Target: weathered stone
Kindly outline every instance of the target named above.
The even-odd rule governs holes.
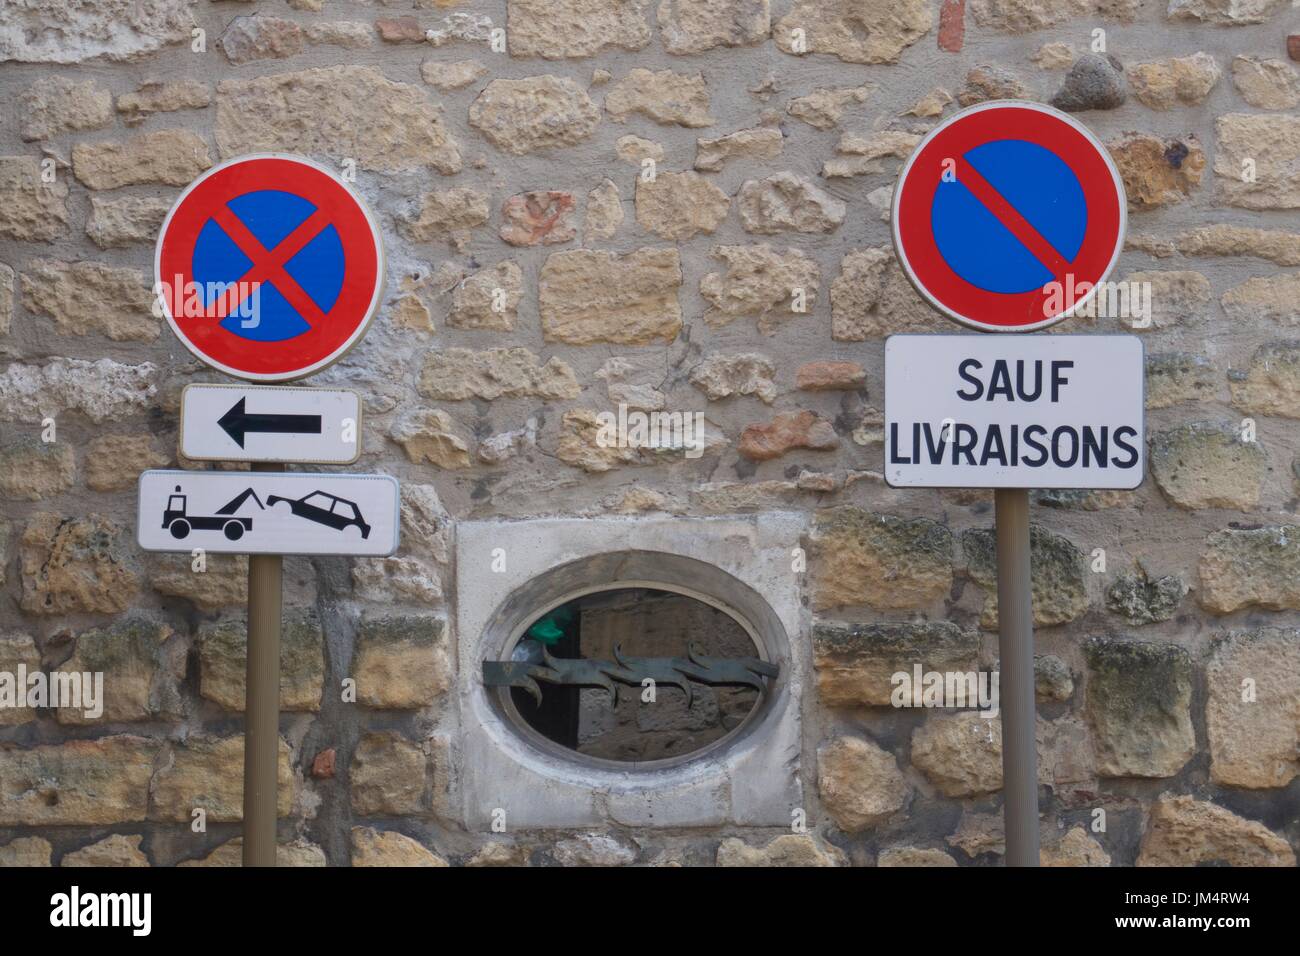
[[[454,13],[441,20],[438,26],[425,31],[425,39],[436,48],[452,43],[462,42],[469,43],[484,43],[492,38],[493,22],[490,16],[468,13]]]
[[[1181,322],[1197,320],[1205,316],[1212,300],[1212,292],[1209,280],[1199,272],[1187,270],[1151,270],[1127,273],[1117,289],[1149,288],[1150,328],[1159,329],[1169,328]],[[1096,314],[1124,317],[1127,309],[1129,322],[1148,317],[1138,315],[1132,298],[1127,306],[1114,286],[1102,290],[1077,314],[1090,320]]]
[[[1188,196],[1201,181],[1205,165],[1205,156],[1199,144],[1194,138],[1162,140],[1154,136],[1139,134],[1130,134],[1120,140],[1106,145],[1121,174],[1130,208],[1139,211],[1179,202]]]
[[[1242,441],[1240,427],[1233,423],[1190,422],[1156,433],[1151,442],[1150,469],[1159,487],[1171,502],[1187,509],[1220,508],[1249,511],[1258,505],[1261,488],[1269,469],[1268,457],[1257,441]]]
[[[1084,555],[1070,540],[1034,523],[1029,530],[1032,562],[1031,584],[1034,624],[1044,626],[1066,623],[1082,615],[1088,609],[1087,570]],[[969,574],[987,593],[981,616],[981,625],[987,629],[997,629],[996,545],[993,529],[968,529],[961,537]]]
[[[939,849],[925,848],[910,846],[894,846],[882,850],[877,857],[877,867],[957,867],[957,862],[951,855]]]
[[[1264,59],[1239,55],[1233,59],[1232,70],[1233,82],[1239,92],[1249,105],[1262,109],[1279,110],[1292,109],[1300,103],[1300,74],[1283,59]]]
[[[1221,224],[1211,224],[1181,233],[1176,238],[1177,251],[1186,256],[1253,256],[1284,266],[1300,266],[1300,233]]]
[[[445,411],[432,409],[414,409],[392,425],[389,436],[401,446],[412,462],[426,462],[448,470],[469,467],[471,463],[467,441],[458,433],[460,428]]]
[[[471,105],[469,123],[497,148],[514,155],[522,155],[536,151],[575,144],[591,136],[600,122],[600,112],[583,90],[571,79],[545,75],[518,79],[497,79],[488,84]]]
[[[350,49],[368,48],[374,45],[375,29],[370,23],[355,21],[327,21],[308,23],[304,28],[304,35],[308,44],[315,46],[327,45]]]
[[[1195,20],[1207,23],[1234,25],[1264,22],[1270,16],[1285,5],[1286,0],[1169,0],[1168,17],[1172,20]]]
[[[193,736],[172,745],[170,760],[159,769],[152,781],[152,800],[149,815],[150,820],[177,823],[191,823],[193,809],[204,808],[207,823],[241,821],[243,816],[244,736]],[[295,779],[291,766],[289,745],[279,738],[277,766],[277,817],[289,816],[294,799]]]
[[[885,170],[881,160],[890,158],[904,160],[910,155],[921,140],[920,135],[900,130],[883,130],[866,137],[857,134],[845,133],[836,147],[837,156],[824,162],[822,173],[823,178],[843,178],[880,173]]]
[[[0,421],[40,421],[46,416],[68,411],[79,411],[94,423],[125,417],[148,406],[157,391],[153,379],[158,367],[148,363],[127,365],[105,358],[95,362],[58,358],[40,366],[11,363],[0,374]]]
[[[1300,608],[1300,529],[1284,525],[1243,530],[1231,529],[1215,532],[1208,536],[1199,566],[1200,587],[1198,598],[1202,607],[1214,613],[1225,614],[1244,607],[1260,607],[1273,610]]]
[[[246,603],[247,591],[248,559],[242,555],[207,555],[203,571],[195,570],[190,555],[157,556],[148,581],[155,591],[188,600],[201,610],[209,611]]]
[[[294,868],[305,867],[314,868],[325,867],[327,863],[325,855],[321,848],[302,840],[296,840],[290,843],[280,843],[276,845],[275,864],[276,868]],[[243,865],[243,837],[238,837],[219,846],[206,857],[182,861],[176,865],[182,867],[239,867]]]
[[[1153,579],[1149,578],[1144,569],[1139,566],[1135,572],[1122,572],[1106,591],[1106,603],[1109,610],[1122,616],[1131,624],[1140,625],[1164,621],[1172,619],[1180,602],[1189,590],[1182,578],[1176,575],[1164,576]]]
[[[952,533],[943,525],[925,518],[905,518],[867,512],[855,507],[844,507],[818,513],[812,544],[814,607],[819,610],[837,607],[865,605],[879,610],[927,608],[948,594],[952,581]]]
[[[148,117],[157,113],[191,109],[204,109],[212,103],[211,88],[205,83],[191,79],[182,79],[171,81],[152,79],[144,81],[135,92],[122,94],[117,99],[116,108],[126,125],[133,126],[143,123]]]
[[[1143,837],[1136,865],[1142,867],[1217,865],[1296,867],[1296,855],[1286,839],[1256,821],[1245,819],[1211,802],[1196,800],[1193,796],[1164,794],[1152,806],[1147,830]]]
[[[477,60],[466,60],[450,62],[431,60],[426,60],[421,66],[421,78],[427,83],[442,91],[457,90],[469,86],[488,75],[489,70]]]
[[[701,233],[712,233],[726,216],[731,199],[720,189],[694,171],[662,172],[652,179],[638,177],[635,195],[636,219],[643,228],[661,238],[680,241]]]
[[[935,118],[941,115],[946,107],[953,101],[952,95],[945,89],[941,87],[935,87],[905,111],[903,115],[921,118]]]
[[[516,246],[528,246],[558,244],[572,241],[576,236],[576,229],[569,216],[577,206],[573,193],[557,190],[542,190],[518,194],[507,199],[502,208],[502,225],[498,234],[503,241]]]
[[[1000,719],[989,718],[977,712],[969,711],[950,716],[931,716],[912,734],[911,753],[912,762],[940,792],[949,797],[966,797],[995,792],[1002,788],[1002,731]]]
[[[792,99],[787,106],[788,114],[819,130],[827,130],[835,127],[846,110],[866,101],[876,87],[868,84],[857,87],[837,88],[816,88],[810,94]]]
[[[353,564],[352,580],[358,598],[377,604],[435,604],[440,602],[443,595],[441,581],[437,571],[424,559],[399,555],[380,558],[360,559]]]
[[[885,820],[904,806],[909,789],[893,755],[863,737],[835,737],[821,744],[817,752],[818,789],[822,805],[838,827],[847,833],[857,833]]]
[[[850,865],[847,856],[838,848],[828,843],[823,843],[810,834],[786,834],[775,838],[762,847],[753,847],[738,838],[730,837],[723,839],[719,846],[714,863],[720,867],[840,867]]]
[[[151,313],[153,299],[143,274],[133,269],[116,268],[92,261],[66,262],[55,260],[34,260],[22,275],[23,300],[31,312],[53,318],[56,333],[62,335],[101,334],[114,341],[153,341],[160,333],[160,323]]]
[[[930,6],[922,0],[903,0],[897,3],[888,3],[881,0],[796,0],[791,11],[773,26],[772,35],[778,49],[786,53],[806,52],[831,54],[846,62],[875,64],[897,62],[903,50],[927,34],[934,24]],[[796,31],[802,31],[803,45],[801,50],[795,49]]]
[[[1219,387],[1219,381],[1211,362],[1204,357],[1185,353],[1166,353],[1162,354],[1148,354],[1146,362],[1146,408],[1151,409],[1165,408],[1184,402],[1208,401],[1213,399]]]
[[[1058,657],[1050,655],[1035,655],[1034,667],[1036,700],[1041,701],[1066,701],[1073,695],[1074,689],[1073,677],[1068,665]]]
[[[1013,0],[971,0],[970,10],[975,23],[982,27],[1005,33],[1024,33],[1036,31],[1076,17],[1088,15],[1131,20],[1137,9],[1136,0]]]
[[[771,404],[777,394],[774,382],[775,366],[769,357],[755,353],[729,354],[713,353],[689,372],[691,384],[703,391],[710,400],[717,400],[736,395],[754,395],[767,404]]]
[[[1256,277],[1227,290],[1220,301],[1228,318],[1244,326],[1264,321],[1293,325],[1300,321],[1300,272]]]
[[[0,61],[71,64],[101,57],[111,60],[132,60],[174,44],[190,41],[194,20],[194,0],[156,0],[143,4],[133,0],[99,0],[92,4],[59,0],[14,0],[6,5],[4,22],[0,29]]]
[[[711,307],[704,315],[705,321],[716,327],[724,325],[741,316],[758,316],[759,331],[770,334],[786,321],[811,311],[815,304],[820,284],[820,269],[815,260],[797,249],[778,250],[765,244],[716,246],[710,254],[726,263],[726,273],[708,273],[700,280],[700,293]]]
[[[865,368],[855,362],[826,362],[803,363],[796,370],[796,387],[801,390],[814,391],[858,390],[864,386],[866,378]]]
[[[665,157],[665,151],[662,145],[631,134],[618,138],[616,145],[616,153],[621,160],[638,167],[642,166],[646,160],[651,160],[657,163],[663,161]]]
[[[86,225],[86,233],[99,248],[115,248],[127,246],[134,243],[149,243],[155,240],[171,204],[167,201],[145,197],[122,197],[111,199],[95,196],[91,196],[91,212]]]
[[[605,178],[600,185],[588,192],[584,224],[583,243],[612,238],[624,220],[624,212],[618,187],[611,179]]]
[[[1300,419],[1300,342],[1271,342],[1260,346],[1252,357],[1250,367],[1243,373],[1229,374],[1229,382],[1233,404],[1245,412],[1255,415],[1264,415]]]
[[[1123,66],[1117,58],[1108,54],[1086,53],[1078,59],[1067,74],[1061,87],[1051,101],[1051,106],[1070,112],[1080,112],[1090,110],[1109,110],[1121,107],[1127,98],[1128,88]]]
[[[514,261],[504,260],[493,267],[484,269],[458,282],[452,293],[452,303],[446,324],[451,328],[511,331],[517,318],[517,311],[524,294],[522,271]]]
[[[418,207],[407,217],[398,220],[398,229],[407,238],[417,242],[430,241],[438,237],[466,231],[487,222],[489,217],[488,194],[469,187],[458,187],[447,190],[437,190],[427,193],[419,200]]]
[[[0,336],[7,335],[11,327],[14,309],[15,274],[13,269],[7,265],[0,263]]]
[[[735,47],[761,44],[768,38],[771,26],[769,0],[661,0],[658,9],[657,20],[665,49],[671,54],[683,55],[698,54],[717,47]]]
[[[577,346],[605,342],[629,345],[644,345],[655,341],[672,342],[682,327],[681,309],[676,295],[683,278],[677,249],[644,247],[622,255],[606,251],[578,250],[555,253],[547,259],[541,271],[538,286],[539,307],[544,338]]]
[[[78,83],[64,76],[55,75],[40,78],[26,91],[21,100],[22,122],[19,135],[26,141],[44,140],[65,132],[98,129],[111,124],[113,120],[112,98],[110,93],[91,80]]]
[[[434,703],[451,686],[452,674],[443,619],[419,616],[386,617],[364,619],[359,628],[356,654],[353,661],[353,675],[356,680],[357,701],[365,706],[383,709],[417,709]]]
[[[463,866],[472,867],[528,866],[530,853],[525,846],[501,840],[494,840],[485,844],[470,858],[464,862]]]
[[[72,149],[72,167],[77,180],[89,188],[100,190],[114,189],[129,185],[155,183],[176,186],[187,185],[201,173],[212,165],[206,142],[192,131],[183,129],[165,129],[136,134],[121,142],[77,143]]]
[[[413,16],[401,16],[380,18],[375,21],[375,30],[381,41],[388,43],[420,43],[426,40],[426,32],[420,25],[419,20]]]
[[[974,671],[978,666],[980,640],[977,631],[963,629],[948,621],[914,623],[900,622],[849,624],[817,622],[813,630],[813,651],[819,699],[827,707],[890,706],[895,686],[892,675],[902,672],[911,677],[914,665],[921,665],[923,672]],[[853,603],[867,603],[853,595]]]
[[[170,456],[158,450],[156,440],[150,435],[123,435],[105,435],[92,441],[85,456],[85,481],[88,488],[97,491],[118,491],[135,488],[141,471],[165,466],[171,462]]]
[[[21,608],[29,614],[58,615],[78,612],[97,613],[119,613],[129,606],[138,588],[138,577],[126,564],[126,534],[122,527],[100,515],[93,514],[80,518],[66,518],[54,513],[42,512],[33,515],[27,523],[19,548],[22,589]]]
[[[643,115],[662,125],[678,125],[690,128],[700,128],[713,125],[715,121],[709,114],[709,96],[705,79],[701,73],[683,74],[670,70],[654,71],[637,67],[611,87],[604,100],[604,108],[615,121],[624,122],[633,114]]]
[[[739,449],[741,455],[754,461],[763,461],[780,457],[790,451],[798,449],[821,450],[833,450],[839,446],[840,441],[834,430],[832,423],[809,410],[777,414],[768,422],[747,425],[742,432]]]
[[[324,639],[319,620],[313,612],[290,609],[284,616],[281,631],[280,677],[279,682],[280,706],[283,711],[315,712],[319,710],[324,678]],[[200,695],[231,711],[243,712],[245,708],[245,690],[247,659],[247,622],[240,620],[231,620],[204,626],[199,629]]]
[[[561,434],[554,454],[562,462],[590,473],[603,473],[623,464],[633,464],[639,459],[638,450],[627,443],[612,443],[604,439],[605,427],[595,412],[589,409],[576,409],[565,412],[561,422]]]
[[[0,493],[10,498],[33,501],[56,496],[71,487],[76,475],[75,453],[69,443],[45,442],[34,436],[15,437],[0,444]]]
[[[772,234],[787,231],[806,233],[821,233],[833,231],[844,221],[846,205],[812,183],[789,172],[781,172],[760,180],[748,180],[742,185],[738,195],[738,208],[742,227],[749,233]]]
[[[63,856],[59,867],[146,867],[150,865],[147,856],[139,849],[144,837],[140,835],[129,836],[122,834],[114,834],[102,840],[82,847]]]
[[[1300,208],[1300,114],[1265,115],[1233,113],[1219,116],[1216,120],[1217,146],[1213,170],[1218,178],[1217,198],[1228,205],[1257,210]]]
[[[1169,110],[1181,106],[1195,106],[1201,104],[1221,78],[1221,70],[1212,53],[1198,52],[1184,57],[1174,57],[1136,65],[1129,68],[1128,77],[1131,90],[1138,100],[1152,109]]]
[[[57,720],[62,724],[82,725],[99,723],[144,720],[159,716],[167,710],[162,701],[162,689],[154,686],[163,664],[164,646],[173,633],[169,626],[141,618],[119,618],[108,626],[84,632],[77,637],[74,654],[58,668],[63,672],[81,674],[103,673],[103,698],[96,702],[101,714],[89,715],[85,707],[67,707],[56,710]]]
[[[889,246],[848,251],[842,260],[840,274],[831,282],[830,295],[832,311],[832,338],[838,341],[862,341],[900,332],[929,332],[945,330],[949,325],[920,298],[906,277]]]
[[[1056,41],[1043,44],[1030,59],[1042,70],[1067,70],[1072,66],[1078,55],[1073,46],[1066,42]],[[976,6],[986,15],[991,7],[989,3],[976,0]],[[1018,4],[996,4],[1003,10],[1010,8],[1018,9],[1024,5]]]
[[[44,181],[40,162],[35,157],[19,156],[2,156],[0,160],[0,237],[30,241],[52,241],[66,232],[68,187],[64,176],[57,176],[50,182]]]
[[[354,827],[351,832],[351,866],[356,867],[449,867],[448,862],[413,839],[395,831],[380,831],[367,827]]]
[[[569,365],[555,356],[542,365],[535,353],[525,348],[507,348],[482,351],[454,348],[430,352],[424,364],[418,386],[421,394],[434,399],[456,401],[477,398],[492,400],[502,397],[528,396],[549,399],[575,398],[582,389]]]
[[[0,847],[0,868],[23,867],[51,867],[52,846],[46,840],[36,837],[19,837]]]
[[[1106,777],[1170,777],[1179,771],[1195,751],[1195,736],[1190,715],[1192,667],[1188,652],[1177,645],[1092,638],[1084,644],[1084,655],[1089,668],[1087,686],[1087,709],[1093,732],[1097,774]]]
[[[1044,844],[1040,852],[1040,866],[1047,867],[1111,866],[1111,858],[1097,841],[1091,837],[1083,827],[1075,826],[1057,841]]]
[[[278,17],[256,14],[233,18],[217,41],[226,57],[232,64],[240,64],[260,59],[283,58],[301,53],[305,47],[303,30],[296,22]]]
[[[967,107],[990,101],[1004,99],[1017,99],[1032,100],[1036,99],[1033,93],[1015,72],[1003,66],[991,64],[982,64],[967,72],[963,86],[957,94],[957,100],[960,106]]]
[[[625,866],[634,862],[638,852],[637,847],[627,839],[613,834],[593,832],[580,834],[574,837],[558,841],[555,845],[553,852],[556,862],[562,866],[595,867]]]
[[[386,172],[429,166],[446,175],[460,171],[462,164],[459,148],[442,121],[440,109],[420,87],[391,81],[369,66],[336,66],[246,79],[225,79],[217,85],[216,144],[223,159],[246,153],[287,152],[354,160],[359,168]]]
[[[721,171],[729,160],[740,158],[747,159],[773,159],[781,154],[784,139],[779,129],[762,127],[742,130],[714,139],[697,139],[694,169],[701,171],[714,172]]]
[[[428,787],[428,758],[419,747],[395,731],[365,733],[358,744],[351,764],[351,800],[353,812],[362,816],[420,814],[426,811],[426,791]]]
[[[41,655],[31,636],[25,634],[0,632],[0,673],[10,675],[15,699],[6,703],[21,704],[25,702],[27,689],[19,683],[16,676],[20,667],[26,669],[29,674],[41,670]],[[0,728],[22,724],[35,719],[37,715],[33,708],[25,706],[0,706]]]
[[[507,36],[511,55],[522,57],[537,56],[547,59],[558,59],[591,56],[610,48],[626,51],[636,51],[646,48],[651,37],[647,14],[649,0],[508,0]]]
[[[0,826],[104,825],[145,820],[149,794],[149,784],[158,743],[136,736],[112,736],[91,740],[75,740],[56,745],[0,750]]]
[[[1211,757],[1210,774],[1215,782],[1229,787],[1267,788],[1286,787],[1300,772],[1300,629],[1284,627],[1265,627],[1254,630],[1228,633],[1215,642],[1205,672],[1209,695],[1205,712]]]

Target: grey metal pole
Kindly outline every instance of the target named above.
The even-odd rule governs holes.
[[[1028,490],[1022,489],[995,489],[995,516],[997,557],[1000,670],[1000,706],[1003,735],[1005,862],[1008,866],[1039,866],[1039,826],[1035,729],[1036,720]]]
[[[282,555],[251,555],[249,565],[243,814],[243,865],[274,867],[276,862],[277,784],[281,622],[282,618]],[[253,471],[276,471],[283,467],[272,464],[253,464]]]

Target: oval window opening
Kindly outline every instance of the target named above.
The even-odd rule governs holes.
[[[683,593],[646,587],[622,587],[582,594],[532,618],[524,627],[504,664],[495,666],[493,683],[505,689],[514,719],[554,745],[595,760],[635,763],[678,760],[703,751],[739,729],[756,711],[779,670],[764,660],[746,625],[725,610]]]

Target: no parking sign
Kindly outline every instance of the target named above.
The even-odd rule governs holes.
[[[965,110],[935,128],[921,142],[903,168],[894,198],[892,219],[897,256],[912,282],[933,306],[962,324],[985,331],[1027,332],[1052,325],[1087,303],[1118,260],[1126,228],[1126,201],[1121,177],[1103,144],[1072,117],[1040,104],[999,100]]]
[[[327,169],[298,156],[256,155],[237,158],[211,169],[184,190],[164,221],[155,251],[156,291],[164,314],[181,343],[207,364],[238,378],[268,382],[300,378],[335,362],[363,335],[381,300],[383,273],[381,233],[373,217],[348,186]]]

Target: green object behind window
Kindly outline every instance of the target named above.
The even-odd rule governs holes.
[[[565,632],[564,628],[572,621],[573,612],[567,605],[563,605],[536,621],[526,632],[527,637],[549,646],[555,644],[563,637]]]

